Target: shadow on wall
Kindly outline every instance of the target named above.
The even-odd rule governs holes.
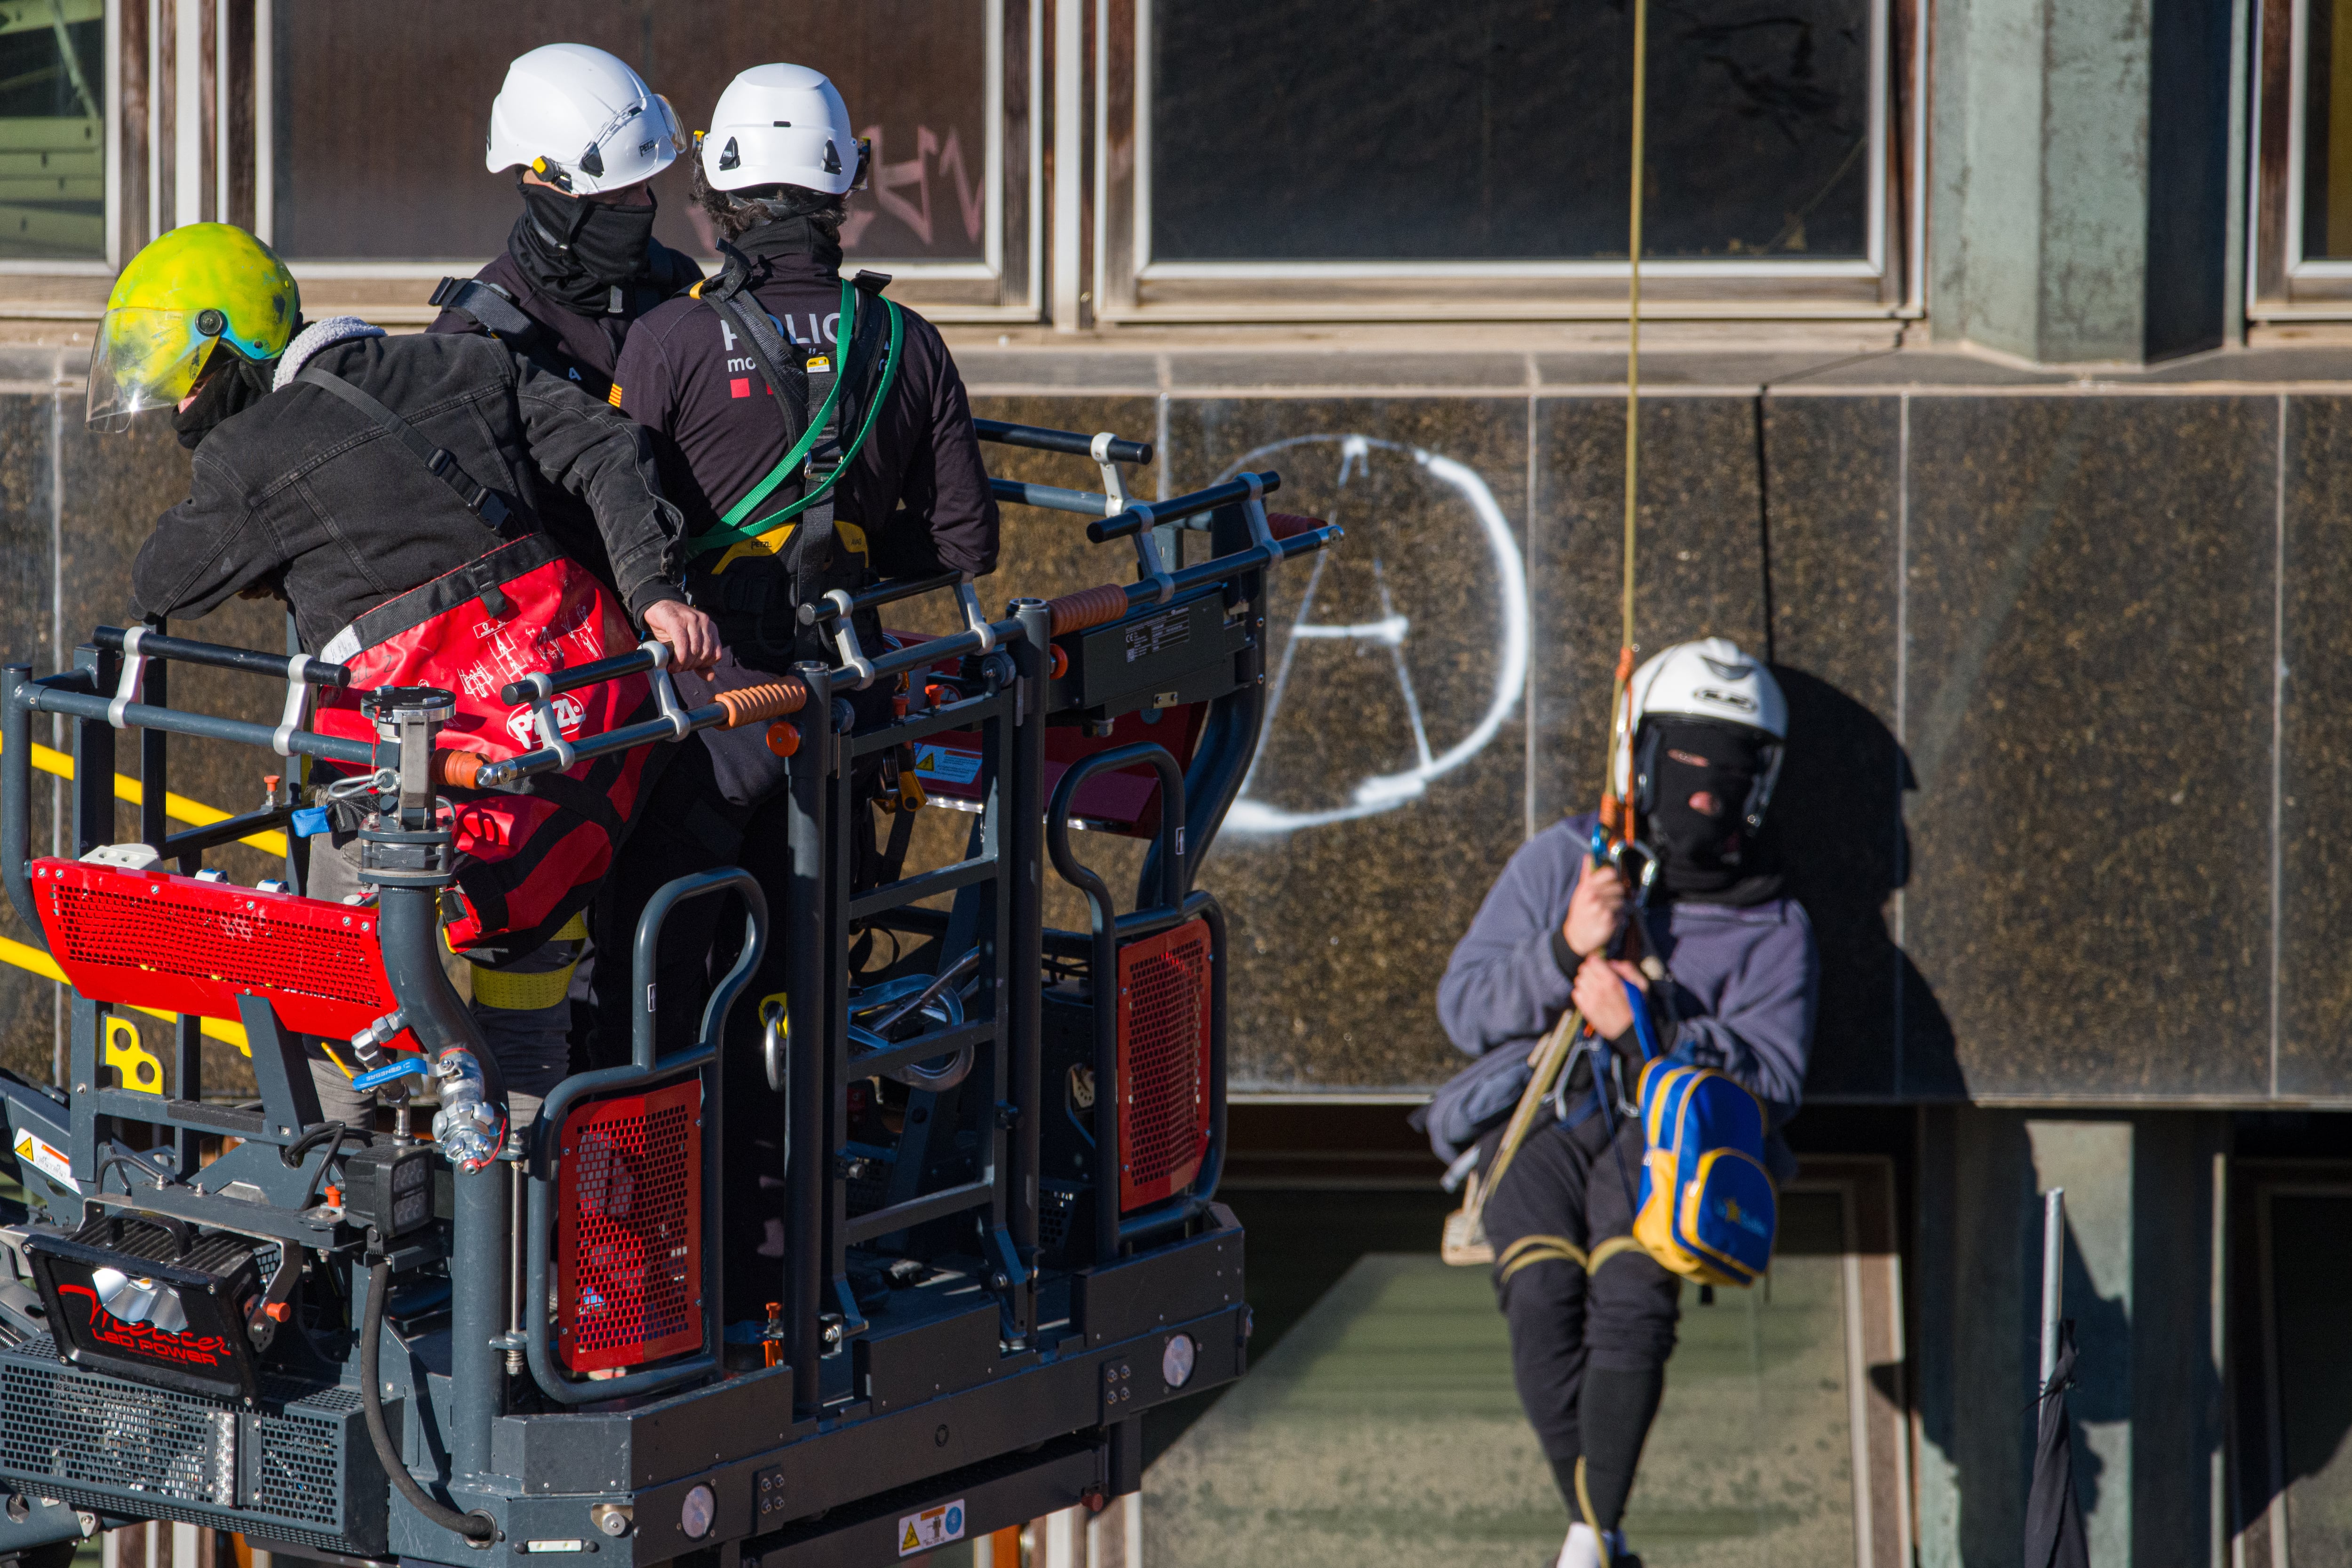
[[[1823,967],[1808,1090],[1817,1094],[1966,1098],[1952,1027],[1923,976],[1898,943],[1895,901],[1908,879],[1909,855],[1902,798],[1917,789],[1907,757],[1889,728],[1864,704],[1801,669],[1773,667],[1790,704],[1790,745],[1771,811],[1771,828],[1780,834],[1790,894],[1803,905],[1814,927]]]

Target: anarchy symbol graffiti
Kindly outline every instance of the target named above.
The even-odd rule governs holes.
[[[1318,552],[1287,626],[1268,628],[1279,642],[1260,743],[1223,829],[1229,834],[1277,835],[1391,811],[1426,794],[1432,782],[1464,767],[1495,739],[1525,690],[1529,648],[1529,610],[1524,559],[1491,489],[1475,471],[1457,461],[1414,446],[1358,434],[1297,436],[1257,448],[1234,462],[1221,477],[1253,469],[1294,466],[1268,461],[1280,453],[1306,460],[1302,448],[1337,448],[1339,464],[1327,517],[1351,529],[1346,549],[1369,552],[1376,615],[1326,619],[1317,612],[1329,557]],[[1270,749],[1288,705],[1292,723],[1333,722],[1330,715],[1302,705],[1300,691],[1315,679],[1304,670],[1320,649],[1384,652],[1392,672],[1399,708],[1412,750],[1405,765],[1328,786],[1297,779],[1267,777]],[[1454,644],[1465,632],[1474,640],[1468,653],[1486,678],[1472,676],[1484,705],[1460,713],[1427,713],[1415,682],[1414,620],[1399,609],[1391,574],[1415,571],[1417,555],[1475,551],[1481,544],[1492,582],[1450,614],[1442,658],[1456,663],[1465,651]],[[1443,510],[1462,507],[1471,527],[1423,529],[1403,536],[1360,513],[1383,481],[1374,464],[1437,488]],[[1480,659],[1474,641],[1490,622],[1492,652]]]

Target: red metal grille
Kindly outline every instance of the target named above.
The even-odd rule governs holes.
[[[345,1039],[396,1008],[383,968],[373,909],[169,874],[44,857],[33,862],[35,903],[52,953],[79,994],[96,1000],[235,1019],[239,995],[266,994],[285,1027],[299,1032]]]
[[[1188,1186],[1200,1169],[1210,1138],[1211,942],[1206,921],[1196,920],[1121,948],[1118,962],[1118,1031],[1121,1141],[1120,1207],[1123,1213],[1164,1199]]]
[[[698,1076],[646,1094],[599,1100],[572,1110],[562,1125],[559,1194],[559,1351],[575,1373],[639,1364],[696,1348],[702,1343],[700,1080]]]

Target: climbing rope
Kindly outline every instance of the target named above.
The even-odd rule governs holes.
[[[1600,817],[1601,829],[1622,841],[1634,832],[1631,809],[1616,793],[1618,748],[1632,744],[1631,684],[1635,665],[1634,622],[1638,533],[1639,340],[1646,80],[1646,0],[1633,0],[1633,25],[1632,159],[1629,228],[1629,333],[1620,652],[1612,683]],[[1531,1078],[1509,1120],[1484,1180],[1473,1174],[1461,1208],[1448,1218],[1444,1233],[1444,1253],[1447,1262],[1465,1265],[1495,1262],[1494,1252],[1483,1231],[1483,1209],[1533,1125],[1541,1105],[1571,1061],[1584,1030],[1581,1012],[1572,1007],[1531,1055]],[[1596,862],[1606,847],[1602,831],[1593,838]],[[1600,1072],[1595,1071],[1595,1092],[1601,1094]]]
[[[1634,0],[1629,220],[1629,335],[1625,431],[1625,472],[1621,610],[1621,646],[1612,683],[1601,811],[1601,825],[1621,837],[1630,837],[1633,830],[1630,810],[1617,797],[1618,747],[1632,745],[1632,679],[1635,667],[1635,599],[1638,521],[1639,375],[1646,84],[1646,0]]]

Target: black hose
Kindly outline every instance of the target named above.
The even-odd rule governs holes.
[[[496,1520],[485,1511],[461,1513],[436,1501],[413,1477],[391,1438],[383,1413],[379,1367],[380,1347],[390,1275],[390,1263],[380,1261],[370,1266],[369,1294],[362,1336],[362,1393],[367,1430],[378,1458],[395,1489],[424,1518],[481,1548],[499,1539]]]
[[[280,1151],[281,1162],[289,1168],[298,1168],[309,1151],[323,1143],[329,1145],[328,1153],[313,1174],[298,1211],[306,1211],[318,1200],[328,1172],[346,1138],[360,1138],[365,1147],[367,1135],[351,1128],[342,1121],[331,1121],[310,1130],[294,1144]]]

